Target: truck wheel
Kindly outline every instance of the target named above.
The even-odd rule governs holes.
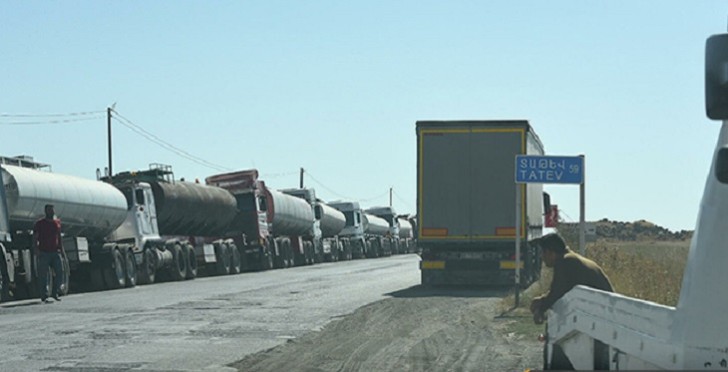
[[[278,254],[274,255],[274,268],[279,269],[287,267],[287,252],[286,248],[285,241],[280,241],[278,245]],[[274,254],[275,251],[276,250],[270,250],[271,254]]]
[[[8,301],[10,298],[9,282],[9,278],[5,264],[4,256],[0,251],[0,303]]]
[[[185,245],[183,249],[187,252],[187,263],[188,263],[186,279],[192,279],[196,278],[197,274],[198,267],[197,260],[194,248],[190,245]]]
[[[155,248],[146,248],[143,253],[143,258],[142,265],[139,271],[139,284],[153,284],[156,278],[155,274],[156,270],[156,263],[155,265],[156,254],[151,250]]]
[[[260,266],[262,270],[270,270],[274,267],[273,252],[271,251],[266,247],[263,247],[259,250],[261,250],[260,259]]]
[[[172,266],[170,267],[172,278],[175,281],[180,281],[185,279],[187,275],[187,255],[179,244],[174,244],[171,247],[173,258]]]
[[[63,277],[63,282],[61,286],[61,291],[60,296],[66,296],[70,291],[70,265],[68,259],[64,251],[62,255]]]
[[[286,248],[286,255],[285,257],[287,258],[286,263],[286,268],[294,267],[295,263],[295,259],[292,245],[291,245],[289,241]]]
[[[229,250],[227,244],[216,243],[214,246],[215,251],[216,263],[216,275],[226,275],[230,273],[230,267],[231,263]]]
[[[234,244],[228,244],[227,248],[230,254],[230,261],[231,263],[229,273],[232,274],[239,274],[241,271],[241,257],[240,252]]]
[[[304,245],[305,248],[305,252],[307,252],[308,259],[307,260],[307,265],[312,265],[316,263],[322,261],[317,258],[318,256],[315,251],[314,246],[312,242],[305,242]]]
[[[134,254],[132,249],[126,249],[125,252],[126,257],[125,258],[126,264],[125,268],[126,284],[127,287],[135,287],[137,283],[137,265]]]
[[[113,248],[111,252],[111,261],[107,267],[103,269],[106,287],[110,289],[116,289],[125,287],[126,283],[125,269],[125,260],[123,255],[117,248]]]

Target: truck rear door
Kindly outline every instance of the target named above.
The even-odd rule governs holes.
[[[514,177],[515,155],[525,152],[525,127],[499,124],[489,125],[475,122],[467,124],[447,124],[440,127],[430,125],[419,128],[418,213],[422,241],[445,241],[470,242],[478,240],[512,240],[515,235],[515,188]]]

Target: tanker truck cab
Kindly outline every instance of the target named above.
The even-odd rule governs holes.
[[[363,258],[366,252],[366,242],[364,232],[363,212],[358,202],[350,202],[337,201],[329,203],[329,205],[343,213],[345,217],[345,227],[341,230],[340,235],[348,238],[353,258]]]
[[[162,243],[157,224],[157,219],[153,193],[150,184],[143,182],[138,183],[129,183],[116,186],[126,198],[127,202],[128,211],[126,219],[118,229],[112,233],[111,238],[116,241],[120,241],[133,242],[136,262],[140,265],[142,262],[143,247],[152,246]]]
[[[263,182],[258,180],[258,171],[254,169],[209,176],[205,180],[206,184],[227,190],[235,199],[237,207],[237,215],[232,224],[232,228],[241,233],[245,241],[243,253],[247,262],[252,264],[257,269],[265,270],[273,268],[274,262],[275,248],[270,241],[270,231],[268,223],[268,202],[265,192],[265,186]]]

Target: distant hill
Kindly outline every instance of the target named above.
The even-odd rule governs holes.
[[[693,230],[682,230],[674,232],[645,220],[641,220],[633,222],[612,221],[605,218],[596,222],[596,231],[597,239],[617,240],[628,241],[643,241],[647,240],[658,241],[682,241],[692,238]],[[578,229],[578,223],[570,223],[560,222],[560,230],[574,230]]]

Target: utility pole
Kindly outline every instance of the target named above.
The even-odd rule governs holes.
[[[300,184],[299,188],[303,189],[304,187],[304,169],[302,166],[300,169],[300,180],[299,184]]]
[[[390,187],[389,194],[389,206],[392,207],[392,201],[393,187]]]
[[[107,111],[107,124],[108,146],[108,177],[111,177],[112,173],[112,141],[111,122],[112,108],[108,106]]]

